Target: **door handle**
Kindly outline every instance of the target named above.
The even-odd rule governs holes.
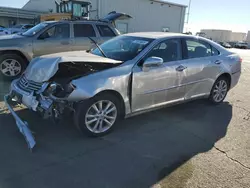
[[[181,72],[186,69],[188,68],[182,65],[181,65],[177,67],[176,70],[177,71]]]
[[[220,64],[222,63],[221,60],[216,60],[214,63],[219,65]]]

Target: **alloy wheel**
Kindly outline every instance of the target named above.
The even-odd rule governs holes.
[[[228,89],[228,85],[226,81],[224,80],[220,80],[215,86],[213,90],[213,97],[214,101],[218,103],[222,101],[225,97],[227,93]]]
[[[113,102],[106,100],[102,100],[93,104],[87,111],[85,118],[85,122],[86,126],[91,132],[96,133],[103,133],[109,130],[114,124],[117,118],[117,108]]]
[[[0,65],[0,70],[2,73],[3,74],[8,77],[12,77],[16,76],[21,73],[21,68],[22,68],[20,63],[17,60],[13,59],[7,59],[3,61]]]

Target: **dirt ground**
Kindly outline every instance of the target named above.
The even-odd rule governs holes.
[[[57,125],[50,122],[41,120],[37,115],[24,109],[19,109],[19,115],[29,123],[38,143],[34,153],[30,153],[22,136],[19,132],[11,115],[5,110],[2,97],[8,90],[8,84],[1,82],[0,89],[0,150],[0,188],[48,188],[63,187],[112,188],[144,188],[148,187],[163,188],[219,188],[223,187],[236,188],[250,188],[250,86],[250,50],[234,50],[243,57],[242,70],[242,76],[238,85],[231,91],[223,104],[216,106],[209,105],[206,101],[202,100],[160,110],[128,119],[120,123],[115,132],[102,138],[90,138],[80,135],[69,120]]]

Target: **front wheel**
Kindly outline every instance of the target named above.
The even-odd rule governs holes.
[[[2,54],[0,57],[0,77],[1,77],[6,80],[12,80],[20,76],[26,67],[27,66],[27,62],[20,56],[16,54]]]
[[[215,83],[211,91],[209,99],[213,104],[218,104],[222,103],[225,98],[227,95],[229,88],[229,84],[227,79],[225,78],[227,77],[222,77],[218,79]]]
[[[76,108],[75,116],[74,118],[76,127],[82,132],[87,134],[87,135],[96,137],[105,135],[111,131],[112,131],[120,116],[121,108],[120,102],[117,98],[117,97],[111,94],[106,93],[106,94],[99,95],[93,98],[83,102],[79,104]]]

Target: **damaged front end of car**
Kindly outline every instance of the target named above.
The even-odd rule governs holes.
[[[13,81],[11,85],[10,93],[4,97],[6,105],[13,116],[20,131],[24,136],[30,150],[31,150],[35,147],[36,143],[35,139],[29,127],[27,122],[22,120],[17,114],[11,104],[22,104],[31,110],[36,112],[41,115],[45,119],[52,119],[55,121],[59,121],[66,112],[74,112],[74,106],[77,101],[70,99],[70,95],[78,88],[72,82],[77,79],[103,70],[117,66],[121,63],[115,63],[101,62],[101,59],[97,62],[80,61],[80,59],[77,60],[64,62],[64,58],[59,58],[53,58],[53,62],[51,58],[46,58],[46,63],[42,64],[44,60],[43,58],[39,64],[37,59],[35,63],[29,65],[25,73],[18,79]],[[50,66],[47,62],[50,61]]]

